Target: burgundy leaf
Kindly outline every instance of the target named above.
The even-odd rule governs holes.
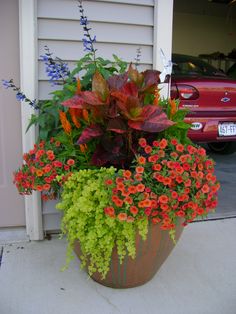
[[[147,70],[143,72],[145,85],[146,86],[156,85],[160,83],[160,81],[159,76],[161,72],[156,70]]]
[[[129,82],[127,83],[122,87],[121,92],[122,92],[128,96],[138,97],[138,89],[134,82]]]
[[[120,163],[120,159],[125,157],[121,150],[123,143],[122,136],[118,135],[112,138],[109,138],[109,137],[105,135],[102,139],[101,143],[97,146],[91,161],[93,165],[98,166],[103,166],[107,164],[111,164],[115,165]]]
[[[81,97],[86,104],[93,105],[105,105],[106,103],[107,102],[103,102],[99,96],[98,96],[96,92],[86,91],[80,93]]]
[[[91,140],[93,138],[100,137],[103,133],[103,132],[99,125],[90,125],[90,126],[86,128],[83,130],[81,135],[77,142],[77,144],[84,144]]]
[[[127,82],[128,78],[128,73],[126,72],[123,74],[118,75],[114,75],[110,77],[109,77],[107,81],[109,86],[111,90],[120,90],[125,83]]]
[[[93,77],[92,82],[92,91],[96,93],[101,99],[104,103],[106,101],[109,95],[109,90],[107,81],[105,80],[101,74],[97,71],[96,71]]]
[[[143,73],[139,73],[137,70],[132,67],[132,63],[131,63],[128,70],[128,74],[131,81],[135,83],[136,86],[141,87],[143,83],[144,79]]]
[[[126,124],[124,122],[121,118],[113,118],[115,119],[110,119],[108,122],[107,130],[110,131],[111,131],[121,134],[125,133],[127,130]]]
[[[80,95],[77,95],[73,97],[64,101],[63,103],[62,101],[62,105],[70,108],[84,109],[86,107],[85,104],[84,100],[83,99]]]
[[[163,112],[161,108],[156,106],[149,105],[145,107],[142,114],[145,120],[141,121],[128,121],[128,124],[131,128],[144,131],[147,132],[159,132],[164,130],[174,124],[175,123],[168,119],[167,115]]]

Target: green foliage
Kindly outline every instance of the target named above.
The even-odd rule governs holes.
[[[94,53],[88,53],[82,58],[78,61],[74,70],[72,71],[67,79],[65,79],[62,89],[54,91],[50,94],[53,95],[52,100],[38,101],[39,110],[38,114],[33,114],[30,119],[28,124],[27,131],[33,125],[39,126],[39,136],[38,140],[48,140],[58,134],[60,130],[59,110],[65,110],[64,106],[61,105],[62,102],[74,96],[77,88],[76,84],[77,84],[76,78],[79,77],[81,78],[81,82],[82,90],[91,90],[92,82],[92,78],[97,69],[107,80],[111,75],[116,74],[123,73],[127,67],[127,63],[118,58],[117,56],[113,55],[114,60],[113,61],[105,59],[99,57],[94,60]]]
[[[111,191],[104,183],[107,177],[116,177],[116,169],[112,167],[108,168],[102,168],[94,170],[81,170],[73,174],[66,182],[63,187],[63,191],[61,201],[56,207],[63,211],[62,228],[63,234],[66,234],[68,242],[67,259],[67,265],[73,257],[72,253],[75,242],[79,240],[82,253],[81,259],[83,268],[87,263],[88,267],[88,271],[91,276],[97,270],[101,275],[104,279],[108,271],[112,252],[115,246],[117,246],[118,255],[121,263],[126,254],[134,258],[136,253],[135,246],[135,238],[137,230],[144,240],[147,234],[148,221],[147,217],[138,220],[131,223],[112,218],[104,214],[104,208],[110,205],[109,201],[111,197]]]
[[[163,99],[159,101],[159,104],[164,110],[166,112],[169,119],[175,123],[171,126],[160,134],[159,138],[163,138],[170,139],[174,137],[179,139],[179,141],[183,144],[191,144],[192,142],[189,138],[187,134],[189,129],[190,129],[191,125],[185,122],[184,121],[185,118],[189,111],[188,109],[179,109],[179,104],[180,104],[179,100],[178,100]]]

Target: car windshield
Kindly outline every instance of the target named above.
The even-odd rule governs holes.
[[[183,55],[175,55],[175,53],[172,57],[173,67],[173,75],[196,76],[219,76],[223,77],[227,76],[224,73],[212,66],[207,63],[196,57],[192,57]]]

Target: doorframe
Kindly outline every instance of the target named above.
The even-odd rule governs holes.
[[[21,89],[26,94],[29,99],[37,99],[38,95],[37,79],[38,75],[37,64],[38,55],[37,44],[37,0],[19,0],[19,30],[20,52],[20,75]],[[39,192],[33,192],[32,195],[25,196],[26,231],[31,241],[32,240],[43,240],[43,232],[42,213],[41,196]],[[26,134],[26,131],[30,117],[35,111],[26,103],[22,101],[21,106],[22,143],[23,154],[33,148],[37,133],[35,126],[32,126]]]
[[[20,74],[21,88],[29,99],[38,99],[38,66],[37,62],[38,56],[37,33],[37,0],[19,0],[19,25],[20,47]],[[153,68],[161,71],[163,70],[163,66],[160,55],[160,48],[163,50],[167,58],[171,60],[172,46],[172,34],[173,12],[173,0],[154,0],[154,30],[153,53]],[[33,194],[25,197],[26,230],[30,240],[42,240],[44,236],[43,228],[42,207],[40,193],[34,191]],[[34,145],[37,133],[37,129],[33,126],[25,133],[30,115],[35,112],[28,105],[22,102],[21,107],[22,141],[22,146],[23,152],[29,151]],[[161,91],[162,97],[168,97],[167,88],[165,85]]]

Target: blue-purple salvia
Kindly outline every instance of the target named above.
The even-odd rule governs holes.
[[[40,56],[41,58],[40,60],[44,61],[46,66],[46,71],[47,75],[49,78],[49,82],[53,83],[53,85],[57,85],[64,84],[65,80],[70,74],[69,67],[68,69],[68,64],[63,62],[60,58],[56,57],[54,58],[52,57],[53,53],[51,53],[49,49],[46,45],[45,48],[45,54]],[[57,81],[62,81],[63,82],[59,82]]]
[[[141,47],[139,47],[138,49],[137,47],[135,61],[136,61],[135,64],[136,68],[140,65],[139,62],[140,64],[141,51]]]
[[[16,93],[16,97],[17,101],[24,101],[28,103],[29,103],[30,106],[35,109],[39,109],[39,107],[37,103],[36,102],[36,98],[35,100],[31,100],[28,98],[27,98],[25,94],[20,91],[20,88],[15,85],[12,79],[8,80],[2,80],[2,84],[4,88],[9,89],[7,88],[12,88]]]
[[[95,36],[92,38],[90,34],[91,27],[90,29],[88,26],[89,22],[84,14],[84,10],[82,4],[82,0],[78,0],[79,4],[80,16],[81,14],[80,21],[80,25],[84,26],[83,27],[84,33],[84,38],[82,39],[84,48],[85,51],[89,51],[95,54],[96,50],[93,45],[96,41],[96,36]]]

